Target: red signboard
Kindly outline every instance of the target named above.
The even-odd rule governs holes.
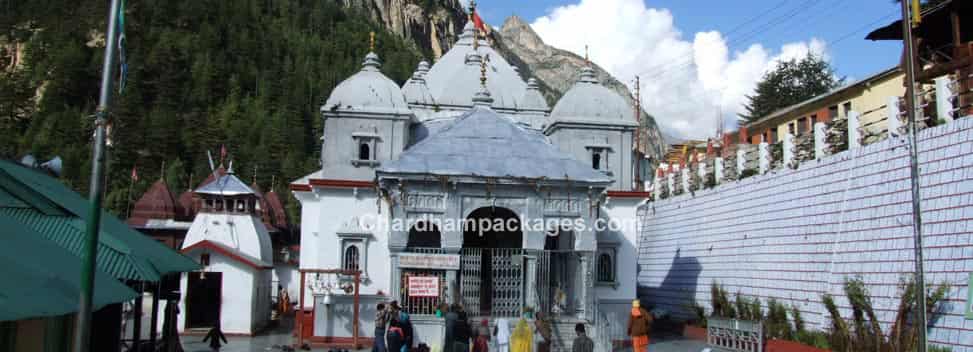
[[[408,297],[438,297],[440,290],[440,281],[438,276],[408,276]]]

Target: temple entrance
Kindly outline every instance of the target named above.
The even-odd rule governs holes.
[[[186,320],[186,328],[207,328],[215,326],[220,318],[221,297],[222,289],[222,273],[218,272],[188,272],[186,306],[187,311]]]
[[[464,225],[464,240],[461,260],[460,287],[463,303],[470,314],[485,316],[517,316],[522,308],[524,297],[524,251],[522,247],[523,236],[519,217],[511,210],[499,207],[484,207],[474,211],[468,216]]]
[[[548,280],[550,309],[553,314],[570,314],[574,312],[575,304],[574,300],[578,268],[578,258],[574,248],[574,232],[563,229],[555,229],[548,232],[545,241],[545,250],[551,255],[548,264]]]

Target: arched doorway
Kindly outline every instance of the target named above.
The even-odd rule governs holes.
[[[516,316],[523,301],[524,266],[522,253],[523,235],[519,216],[511,210],[503,207],[484,207],[475,210],[468,215],[463,225],[464,236],[460,280],[460,287],[463,303],[471,314],[485,316]]]
[[[441,233],[438,227],[435,223],[428,221],[419,221],[411,228],[408,235],[407,246],[409,248],[441,248]]]

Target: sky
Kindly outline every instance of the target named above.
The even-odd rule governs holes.
[[[634,76],[640,75],[643,107],[669,134],[684,138],[704,138],[714,135],[721,116],[727,129],[735,128],[737,113],[742,112],[746,99],[761,76],[782,59],[798,58],[812,53],[830,61],[838,76],[849,82],[866,77],[898,64],[901,45],[895,42],[874,42],[863,39],[870,30],[889,24],[900,17],[899,6],[891,0],[509,0],[478,0],[477,10],[488,24],[498,28],[509,15],[518,15],[527,21],[547,44],[583,55],[587,43],[591,60],[634,89]]]

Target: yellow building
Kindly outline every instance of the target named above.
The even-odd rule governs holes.
[[[779,110],[756,121],[746,124],[750,137],[750,143],[755,144],[765,141],[769,143],[779,142],[785,133],[790,133],[796,136],[813,132],[813,125],[817,122],[827,122],[837,117],[845,118],[850,110],[860,113],[860,124],[867,128],[873,125],[883,125],[887,115],[886,108],[890,97],[900,97],[904,95],[904,75],[900,68],[896,66],[866,78],[794,105]]]

